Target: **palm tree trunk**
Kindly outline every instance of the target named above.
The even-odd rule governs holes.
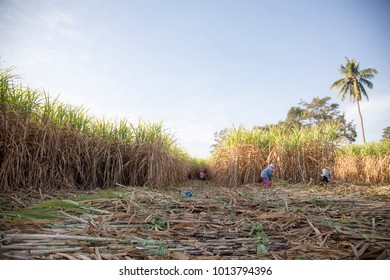
[[[366,142],[364,128],[362,115],[361,113],[359,101],[357,99],[356,103],[357,101],[358,110],[360,118],[361,125],[362,131],[363,143],[365,144]]]

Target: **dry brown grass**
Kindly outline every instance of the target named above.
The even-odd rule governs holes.
[[[338,141],[338,127],[324,124],[323,126],[309,127],[275,126],[268,129],[260,129],[246,130],[245,128],[233,129],[222,139],[214,152],[210,161],[210,167],[213,178],[220,184],[233,187],[245,184],[258,182],[260,171],[272,162],[277,166],[274,172],[275,177],[292,183],[311,183],[320,181],[323,167],[328,167],[331,171],[332,179],[355,183],[390,183],[390,140],[362,145],[351,145],[341,148],[337,145]]]
[[[220,184],[226,186],[236,186],[256,182],[259,180],[259,171],[266,162],[267,156],[264,151],[254,146],[254,145],[245,144],[234,147],[221,148],[214,152],[210,165],[213,179]]]
[[[165,185],[185,181],[191,165],[186,160],[175,156],[157,141],[151,143],[143,142],[131,143],[119,140],[111,140],[78,132],[72,129],[54,128],[49,125],[40,125],[20,117],[20,113],[2,107],[0,117],[0,190],[10,192],[23,189],[24,190],[38,189],[55,191],[61,188],[75,188],[87,189],[112,187],[115,183],[130,185]]]
[[[221,148],[214,152],[210,165],[213,177],[218,183],[227,186],[237,186],[252,183],[259,182],[259,177],[261,170],[271,163],[274,163],[277,167],[274,172],[275,177],[285,180],[292,183],[305,182],[319,182],[322,167],[331,165],[334,160],[334,152],[328,148],[328,143],[324,143],[320,141],[314,141],[305,143],[298,148],[288,149],[282,145],[276,144],[271,149],[259,147],[251,144],[240,144],[234,147]]]
[[[347,182],[360,183],[365,183],[369,184],[378,183],[382,184],[390,182],[390,155],[378,156],[347,155],[343,156],[337,157],[334,165],[334,173],[336,178]]]

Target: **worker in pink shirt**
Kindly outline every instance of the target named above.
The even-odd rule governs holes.
[[[202,170],[199,174],[199,179],[204,181],[205,179],[206,181],[206,175]]]

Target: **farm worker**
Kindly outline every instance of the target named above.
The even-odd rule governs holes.
[[[322,169],[322,177],[321,181],[324,183],[328,183],[330,179],[330,170],[326,167]]]
[[[199,175],[199,179],[202,180],[206,180],[206,176],[204,172],[202,170]]]
[[[269,188],[272,179],[273,173],[273,169],[274,171],[275,165],[273,164],[271,164],[263,170],[262,171],[260,175],[261,179],[264,184],[264,188]]]

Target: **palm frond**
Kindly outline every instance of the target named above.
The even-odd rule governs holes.
[[[378,74],[378,71],[374,68],[366,68],[368,69],[364,69],[360,71],[360,75],[363,76],[369,75],[373,77],[374,77],[374,75]]]
[[[361,92],[363,96],[365,96],[368,101],[369,99],[369,98],[363,85],[359,83],[360,91]],[[360,101],[361,99],[361,94],[360,96]]]
[[[373,86],[372,82],[371,82],[364,78],[360,78],[359,82],[363,85],[364,85],[371,89],[373,88]]]
[[[347,68],[343,65],[340,65],[339,72],[344,75],[345,75],[349,72]]]
[[[345,83],[341,89],[338,95],[339,96],[341,95],[342,102],[343,100],[344,102],[345,96],[349,90],[350,86],[350,83]]]
[[[343,78],[341,79],[340,79],[335,82],[331,85],[330,89],[336,89],[340,87],[345,83],[348,81],[344,78]]]
[[[361,71],[360,72],[360,78],[370,79],[374,78],[377,73],[378,75],[378,71],[376,69],[372,68],[369,68],[365,69]]]

